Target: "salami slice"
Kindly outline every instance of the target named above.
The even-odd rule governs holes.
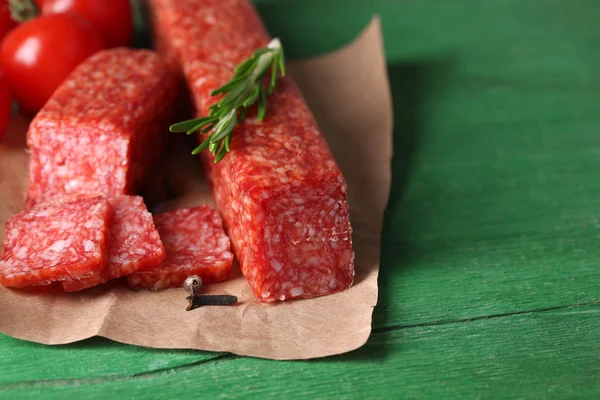
[[[27,143],[31,150],[28,196],[28,207],[57,195],[87,191],[99,191],[111,196],[135,193],[144,175],[155,164],[163,149],[163,139],[172,115],[178,87],[177,76],[155,52],[120,48],[103,51],[94,55],[80,65],[61,85],[31,123],[27,136]]]
[[[345,180],[315,120],[294,83],[288,78],[279,81],[275,92],[268,100],[267,116],[261,123],[250,113],[234,133],[231,150],[223,160],[215,164],[209,152],[203,153],[206,169],[213,186],[213,193],[224,220],[243,273],[258,298],[266,302],[296,298],[309,298],[343,291],[352,285],[354,274],[354,259]],[[204,116],[216,99],[209,94],[230,79],[235,65],[252,54],[258,44],[270,41],[256,12],[247,0],[208,1],[196,0],[181,2],[174,0],[152,0],[155,30],[161,48],[178,62],[184,74],[199,116]],[[219,51],[210,51],[214,43],[205,37],[218,37]],[[179,21],[187,21],[191,26],[183,30]],[[191,21],[204,21],[195,26]]]
[[[110,229],[110,241],[107,264],[101,273],[89,278],[65,281],[62,282],[63,289],[68,292],[78,291],[115,279],[128,275],[136,271],[157,267],[165,258],[164,248],[154,224],[152,216],[148,211],[142,198],[138,196],[120,196],[109,200],[112,210],[112,223]]]
[[[199,275],[204,283],[212,283],[225,280],[230,273],[233,259],[233,255],[230,250],[230,241],[223,229],[221,218],[216,210],[208,205],[194,208],[186,208],[160,214],[153,218],[165,248],[167,257],[159,267],[134,273],[128,276],[129,286],[136,289],[150,289],[157,290],[172,287],[181,287],[186,278],[191,275]]]
[[[69,279],[80,279],[94,276],[102,270],[106,263],[109,234],[108,229],[110,222],[110,207],[104,196],[96,194],[79,194],[56,200],[46,204],[41,204],[29,210],[15,215],[9,219],[6,225],[6,235],[3,258],[0,262],[0,283],[8,287],[20,287],[32,285],[44,285],[54,281]]]

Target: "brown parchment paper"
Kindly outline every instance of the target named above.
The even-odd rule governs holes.
[[[50,345],[69,343],[98,335],[120,342],[155,348],[183,348],[231,352],[236,354],[276,359],[304,359],[338,354],[358,348],[365,343],[370,334],[372,311],[376,304],[382,220],[389,193],[392,140],[392,110],[379,19],[375,17],[357,40],[339,51],[310,60],[291,63],[288,68],[301,89],[328,141],[347,180],[356,259],[356,278],[353,287],[344,293],[313,299],[264,305],[257,301],[237,268],[228,281],[206,287],[205,293],[232,294],[239,296],[239,304],[231,307],[205,307],[186,313],[186,294],[181,288],[155,292],[130,290],[121,282],[112,282],[80,293],[66,294],[52,288],[12,290],[0,286],[0,331],[14,337]],[[23,142],[28,120],[18,117],[0,148],[0,240],[4,239],[4,223],[10,216],[23,208],[27,179],[28,156]],[[197,162],[186,150],[186,154],[174,152],[156,177],[157,186],[163,185],[165,176],[170,175],[170,184],[182,195],[178,198],[158,205],[155,209],[167,209],[213,202],[200,173],[193,173]]]

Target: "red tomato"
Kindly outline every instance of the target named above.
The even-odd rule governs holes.
[[[11,120],[12,114],[12,96],[7,86],[2,78],[0,78],[0,141],[5,136],[6,132]]]
[[[42,11],[42,15],[72,12],[81,15],[95,26],[102,35],[108,48],[110,47],[128,46],[132,39],[133,30],[132,21],[132,12],[129,0],[44,0]]]
[[[45,103],[55,90],[75,67],[91,55],[104,48],[104,43],[100,34],[86,21],[76,15],[64,14],[55,14],[32,19],[22,24],[10,32],[4,39],[0,48],[0,64],[10,88],[23,108],[33,113],[37,112]]]
[[[18,25],[18,22],[12,19],[9,5],[8,0],[0,0],[0,40],[11,30]]]

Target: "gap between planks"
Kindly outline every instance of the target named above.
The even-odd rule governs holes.
[[[227,353],[217,355],[214,357],[184,364],[177,366],[158,369],[152,371],[142,372],[130,375],[124,375],[104,376],[96,378],[74,379],[64,379],[42,380],[16,382],[0,385],[0,392],[14,390],[22,390],[40,388],[68,386],[80,386],[98,384],[109,382],[117,382],[128,381],[136,379],[148,379],[155,375],[169,373],[194,367],[204,364],[222,361],[234,358],[238,358],[238,356]]]
[[[595,305],[600,305],[600,301],[593,301],[589,302],[579,303],[568,305],[529,309],[529,310],[509,312],[468,318],[436,321],[404,325],[394,325],[377,328],[372,329],[372,334],[382,333],[399,330],[412,328],[433,326],[471,322],[483,320],[507,317],[518,315],[529,314],[541,312],[545,312],[571,308]]]

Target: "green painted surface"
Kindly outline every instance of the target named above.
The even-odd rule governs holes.
[[[600,370],[600,309],[588,306],[450,324],[408,328],[374,334],[367,345],[354,353],[318,361],[279,362],[222,355],[210,361],[183,364],[178,368],[134,376],[120,374],[107,377],[79,379],[59,379],[48,381],[18,381],[0,386],[10,398],[33,396],[61,399],[68,394],[83,395],[98,399],[125,396],[140,398],[186,398],[193,394],[199,397],[210,395],[231,398],[378,398],[395,396],[405,398],[431,397],[480,398],[500,397],[507,398],[572,398],[576,397],[599,398],[600,387],[594,384]],[[163,353],[156,352],[156,359],[170,358]]]
[[[414,398],[600,398],[600,184],[600,50],[600,3],[595,0],[372,0],[264,0],[256,2],[272,34],[282,37],[291,59],[330,51],[352,39],[375,12],[382,16],[396,121],[392,195],[385,221],[379,303],[374,314],[374,333],[365,348],[343,356],[308,362],[276,362],[194,351],[161,351],[132,347],[97,338],[67,346],[47,347],[0,336],[0,397],[61,398],[71,392],[88,397],[184,398],[190,396],[316,398],[384,398],[392,396]]]

